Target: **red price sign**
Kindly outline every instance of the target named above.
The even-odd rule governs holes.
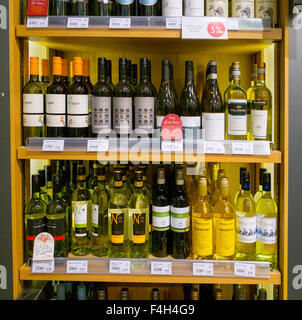
[[[28,16],[47,16],[48,14],[49,0],[28,0],[27,15]]]
[[[220,22],[210,22],[208,25],[207,30],[210,36],[211,36],[215,38],[219,38],[223,36],[225,34],[226,30],[224,23]]]

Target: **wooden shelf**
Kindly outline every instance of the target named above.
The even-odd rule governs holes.
[[[184,276],[172,275],[174,276],[138,275],[99,274],[48,274],[32,274],[28,264],[24,264],[20,269],[20,280],[29,280],[52,281],[54,280],[59,281],[83,281],[83,277],[85,277],[85,281],[92,282],[99,282],[144,283],[176,283],[183,284],[187,283],[191,284],[195,283],[210,284],[247,284],[251,285],[262,284],[266,284],[281,285],[281,273],[278,271],[272,271],[269,278],[256,278],[234,277],[208,277]]]

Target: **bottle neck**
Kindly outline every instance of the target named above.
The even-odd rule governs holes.
[[[58,188],[54,188],[53,191],[53,198],[54,200],[59,199],[61,199],[62,195],[62,190],[61,192],[60,188],[56,189]]]
[[[40,75],[32,74],[30,76],[30,81],[35,82],[39,82],[39,76]]]
[[[104,187],[105,185],[105,179],[98,179],[97,182],[98,187]]]
[[[61,82],[63,77],[60,75],[53,75],[53,81],[54,83],[58,83]]]
[[[126,65],[122,64],[121,66],[120,64],[119,71],[119,81],[122,82],[127,82],[127,69]]]
[[[140,82],[143,83],[147,83],[149,79],[148,74],[148,66],[143,64],[141,64],[140,73]]]
[[[263,191],[263,198],[272,198],[271,191]]]
[[[235,86],[240,86],[240,78],[233,78],[231,82],[232,85]]]
[[[105,82],[106,80],[106,69],[104,65],[100,65],[102,66],[99,66],[98,79],[99,82]]]
[[[82,82],[83,82],[83,76],[81,75],[74,75],[73,80],[75,82],[79,82],[77,83]]]
[[[45,75],[41,77],[41,81],[44,82],[49,82],[49,76],[45,76]]]
[[[38,191],[34,191],[32,195],[32,198],[35,199],[40,199],[40,192]]]
[[[77,187],[80,188],[86,188],[86,180],[84,180],[78,179],[77,182]]]

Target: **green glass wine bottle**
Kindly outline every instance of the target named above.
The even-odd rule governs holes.
[[[47,205],[51,202],[51,198],[49,194],[47,193],[46,180],[45,170],[39,170],[38,172],[39,176],[40,190],[40,197]]]
[[[98,165],[97,161],[89,161],[89,175],[87,179],[87,186],[91,194],[92,195],[94,191],[97,186],[97,171]]]
[[[52,16],[67,16],[68,14],[69,7],[70,3],[70,0],[50,0],[50,6],[49,15]]]
[[[89,12],[89,0],[70,0],[70,15],[73,16],[88,16]]]
[[[112,92],[114,88],[114,84],[112,82],[112,61],[107,59],[106,60],[106,82],[110,85]]]
[[[116,0],[114,3],[114,15],[117,16],[135,16],[135,1],[133,0]]]
[[[67,233],[66,222],[66,215],[67,207],[65,203],[62,198],[62,180],[59,175],[53,175],[53,197],[52,201],[48,204],[46,212],[46,228],[47,232],[53,236],[54,240],[54,257],[66,257],[68,254],[68,246],[66,234]]]
[[[113,12],[113,1],[111,0],[91,0],[89,4],[90,8],[89,7],[90,16],[112,16]]]
[[[157,0],[139,0],[139,7],[138,12],[139,10],[139,16],[159,16],[161,15],[160,6],[161,1]]]
[[[51,165],[48,165],[44,166],[45,175],[46,185],[46,191],[47,193],[50,197],[52,200],[53,194],[52,177],[52,169]]]

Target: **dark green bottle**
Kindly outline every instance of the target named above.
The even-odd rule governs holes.
[[[40,198],[47,204],[49,204],[51,202],[51,198],[49,194],[47,193],[46,180],[45,170],[39,170],[38,172],[39,176],[40,190]]]
[[[117,16],[135,16],[135,0],[115,0],[114,7],[114,15]]]
[[[131,84],[135,87],[136,87],[138,82],[137,75],[137,64],[132,64],[131,67]]]
[[[186,191],[185,186],[183,170],[183,167],[176,167],[176,187],[175,192],[172,199],[171,214],[171,224],[172,236],[173,248],[172,257],[178,259],[185,259],[189,256],[190,252],[190,238],[189,234],[190,228],[190,209],[189,198]]]
[[[160,6],[160,2],[162,1],[156,0],[139,0],[139,16],[161,16]]]
[[[201,127],[201,112],[200,107],[199,98],[195,89],[194,84],[194,68],[193,61],[186,61],[185,64],[186,75],[185,78],[185,84],[180,101],[181,111],[180,109],[181,114],[182,126],[183,124],[184,137],[190,138],[194,137],[195,139],[200,137],[197,136]]]
[[[106,59],[106,81],[110,86],[113,91],[114,85],[112,82],[112,61]]]
[[[69,10],[70,0],[50,0],[49,7],[49,15],[52,16],[67,16],[69,12]]]
[[[91,0],[89,4],[90,8],[89,7],[90,16],[112,16],[113,10],[113,1],[111,0]]]
[[[97,186],[97,168],[98,166],[97,161],[89,161],[89,175],[87,180],[88,184],[88,188],[91,194],[91,196]]]
[[[54,257],[66,257],[68,254],[68,246],[66,234],[66,213],[67,207],[65,203],[62,198],[62,180],[59,175],[53,175],[53,198],[50,204],[48,204],[46,214],[46,228],[47,232],[51,234],[54,238],[55,245],[54,250]]]
[[[73,16],[88,16],[89,12],[89,4],[88,6],[89,0],[71,0],[70,3],[70,15]]]

